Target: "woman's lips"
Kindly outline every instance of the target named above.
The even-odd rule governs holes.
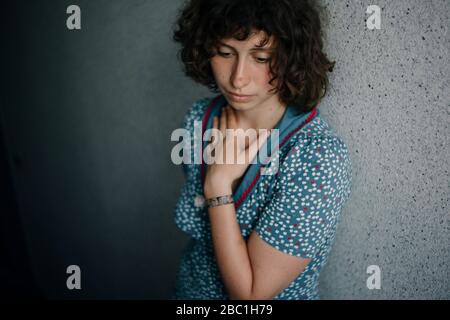
[[[254,96],[252,95],[237,95],[230,92],[228,92],[230,99],[236,102],[247,102],[251,100]]]

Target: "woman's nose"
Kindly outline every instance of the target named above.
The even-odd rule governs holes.
[[[239,89],[245,87],[250,81],[250,76],[248,73],[247,67],[248,67],[244,59],[238,59],[238,60],[235,66],[230,81],[231,79],[231,84],[234,88]]]

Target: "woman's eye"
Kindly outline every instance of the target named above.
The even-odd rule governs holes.
[[[231,56],[233,54],[230,53],[218,51],[218,53],[220,56],[227,57]]]
[[[256,57],[256,61],[259,63],[265,63],[269,62],[270,59],[268,58],[260,58]]]
[[[222,56],[223,57],[228,58],[232,56],[233,54],[234,53],[219,51],[217,51],[218,55]],[[259,63],[263,63],[261,64],[268,63],[270,60],[270,58],[265,58],[255,57],[255,60]]]

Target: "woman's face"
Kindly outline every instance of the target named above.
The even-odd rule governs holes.
[[[237,110],[248,110],[264,106],[279,105],[278,94],[270,93],[268,91],[274,87],[269,84],[271,77],[269,66],[269,59],[274,55],[273,38],[262,48],[257,47],[264,38],[265,34],[261,31],[257,31],[244,41],[239,41],[233,38],[222,40],[217,46],[215,50],[215,56],[210,59],[212,70],[219,89],[225,97],[230,105]],[[232,94],[244,95],[246,97],[237,97]]]

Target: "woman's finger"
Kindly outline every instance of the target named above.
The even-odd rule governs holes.
[[[271,131],[269,130],[263,130],[258,136],[258,138],[253,141],[249,146],[247,150],[249,158],[249,162],[251,163],[254,159],[256,156],[258,152],[266,141],[269,136]]]

